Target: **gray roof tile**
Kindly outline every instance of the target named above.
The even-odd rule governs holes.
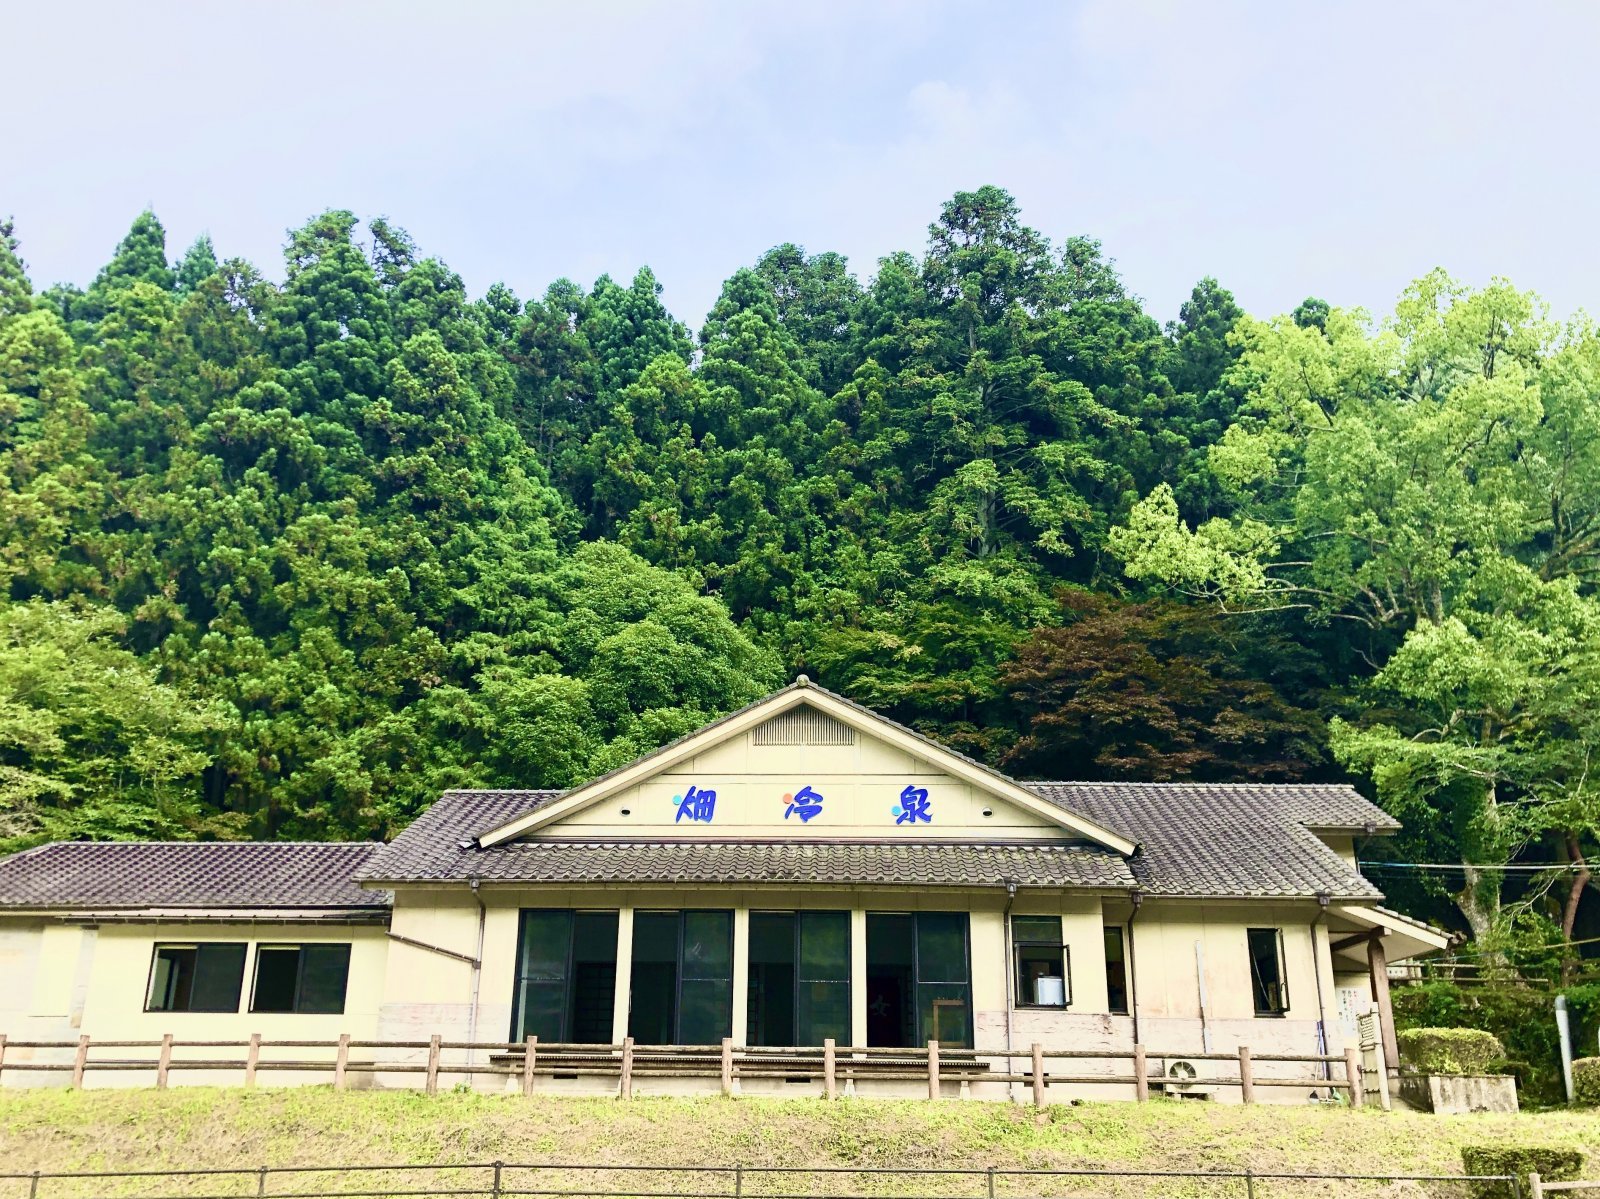
[[[274,909],[385,909],[391,901],[387,892],[359,888],[353,876],[383,846],[373,843],[206,842],[202,843],[58,842],[0,859],[0,906],[21,907],[119,909],[162,908],[217,909],[235,907]]]

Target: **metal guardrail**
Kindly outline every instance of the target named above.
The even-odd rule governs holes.
[[[707,1046],[644,1046],[628,1038],[619,1044],[540,1043],[534,1036],[519,1042],[448,1041],[438,1034],[425,1041],[358,1040],[346,1033],[335,1041],[262,1039],[178,1041],[170,1033],[159,1040],[46,1041],[10,1040],[0,1033],[0,1085],[17,1072],[70,1073],[71,1086],[82,1089],[92,1072],[153,1073],[156,1088],[166,1089],[175,1073],[235,1072],[251,1087],[262,1071],[328,1074],[336,1089],[346,1089],[352,1075],[420,1077],[423,1091],[436,1094],[441,1075],[517,1079],[524,1093],[532,1094],[538,1077],[615,1077],[620,1098],[632,1098],[634,1079],[663,1077],[719,1079],[724,1094],[735,1094],[740,1079],[777,1079],[818,1083],[829,1100],[861,1079],[925,1082],[929,1099],[940,1099],[944,1083],[966,1085],[981,1081],[1027,1085],[1037,1106],[1044,1107],[1050,1085],[1130,1085],[1141,1102],[1154,1087],[1177,1094],[1236,1089],[1243,1103],[1255,1102],[1257,1087],[1290,1087],[1341,1092],[1352,1107],[1362,1106],[1370,1074],[1387,1100],[1387,1070],[1363,1070],[1355,1047],[1338,1056],[1258,1053],[1243,1045],[1235,1053],[1155,1052],[1138,1043],[1129,1052],[1106,1049],[1047,1049],[1037,1043],[1017,1051],[955,1049],[930,1040],[924,1047],[839,1047],[830,1039],[821,1046],[777,1047],[735,1046],[730,1039]],[[1151,1059],[1220,1064],[1216,1072],[1182,1080],[1151,1069]],[[93,1051],[150,1051],[154,1056],[93,1057]],[[322,1057],[276,1057],[270,1051],[321,1050]],[[1304,1067],[1290,1074],[1257,1071],[1262,1063]],[[205,1056],[184,1056],[179,1052],[199,1050]]]
[[[1511,1175],[1337,1174],[1231,1171],[868,1167],[674,1166],[575,1164],[525,1164],[496,1161],[464,1164],[304,1166],[0,1174],[0,1199],[84,1199],[113,1193],[121,1199],[379,1199],[421,1196],[536,1196],[545,1199],[882,1199],[1060,1199],[1114,1193],[1146,1196],[1162,1182],[1210,1185],[1207,1194],[1234,1199],[1269,1199],[1278,1194],[1305,1193],[1306,1185],[1339,1184],[1339,1196],[1360,1194],[1348,1184],[1370,1184],[1373,1191],[1403,1183],[1457,1188],[1470,1184],[1501,1184],[1520,1199],[1525,1193],[1520,1179]],[[318,1175],[358,1184],[319,1189]]]

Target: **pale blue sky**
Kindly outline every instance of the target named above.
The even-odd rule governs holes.
[[[105,3],[13,1],[3,17],[6,118],[0,146],[0,213],[14,213],[35,282],[89,281],[140,208],[150,204],[167,226],[174,255],[200,231],[278,277],[285,230],[328,206],[390,217],[463,274],[474,294],[501,278],[526,298],[563,274],[585,283],[652,265],[676,313],[697,326],[726,276],[781,240],[846,253],[863,278],[892,249],[922,250],[927,226],[951,192],[993,182],[1015,193],[1029,222],[1057,241],[1081,232],[1100,238],[1156,316],[1170,317],[1197,278],[1213,273],[1259,315],[1288,309],[1309,293],[1386,312],[1404,282],[1438,264],[1473,282],[1500,273],[1547,296],[1557,314],[1600,309],[1599,3],[1328,3],[960,2],[624,3]]]

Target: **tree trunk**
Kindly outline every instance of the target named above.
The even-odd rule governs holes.
[[[1485,872],[1494,869],[1478,864],[1463,863],[1465,885],[1453,898],[1471,930],[1474,944],[1481,947],[1488,942],[1500,915],[1500,892],[1498,880],[1491,884],[1485,881]],[[1490,973],[1497,973],[1505,964],[1504,954],[1495,950],[1482,953],[1480,960],[1483,969]]]
[[[1566,836],[1566,847],[1570,862],[1576,867],[1568,894],[1563,907],[1561,924],[1563,939],[1565,943],[1561,971],[1563,985],[1570,984],[1578,962],[1571,945],[1580,902],[1592,876],[1581,849],[1578,834],[1569,831]]]

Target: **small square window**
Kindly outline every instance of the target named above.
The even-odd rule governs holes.
[[[1069,954],[1064,944],[1060,917],[1014,916],[1012,922],[1016,975],[1016,1004],[1020,1007],[1065,1008],[1070,1004]]]
[[[148,983],[145,1011],[233,1012],[238,1010],[242,986],[246,945],[242,943],[203,943],[184,945],[156,945]]]
[[[1259,1016],[1283,1016],[1289,1007],[1286,985],[1286,969],[1281,928],[1249,928],[1246,933],[1255,1013]]]
[[[259,946],[251,1008],[253,1012],[276,1013],[338,1014],[344,1011],[351,946],[345,943],[293,946]]]

